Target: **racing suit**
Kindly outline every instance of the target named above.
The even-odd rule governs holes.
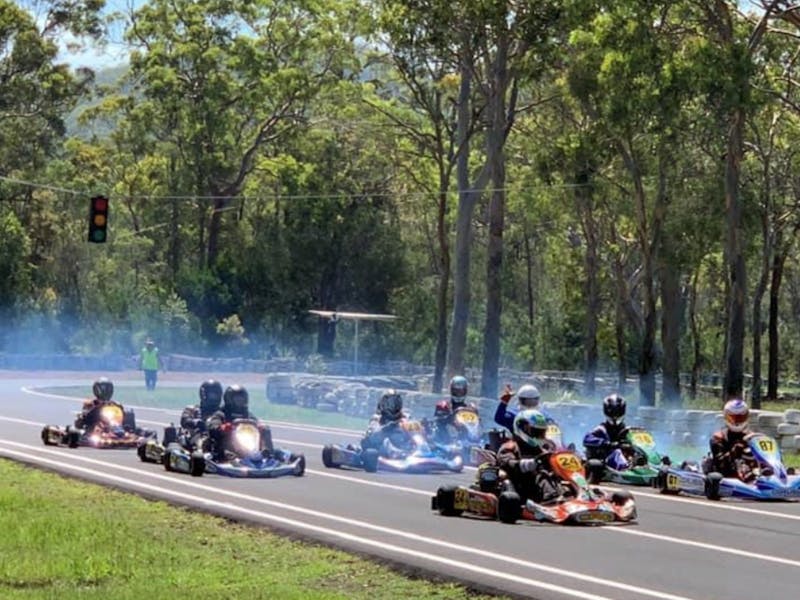
[[[627,442],[626,438],[628,429],[624,422],[614,423],[605,421],[586,434],[583,441],[587,458],[591,459],[595,458],[605,461],[613,451],[619,448],[625,449]]]
[[[361,441],[361,446],[363,450],[373,448],[377,450],[382,454],[390,457],[402,455],[404,453],[403,449],[407,436],[400,428],[400,421],[408,416],[403,414],[396,418],[387,417],[376,413],[371,418],[364,436]]]
[[[122,410],[122,405],[112,400],[104,401],[97,398],[85,401],[82,407],[82,411],[75,420],[75,426],[80,429],[84,429],[88,432],[92,431],[100,421],[101,409],[105,406],[110,405],[117,406]]]
[[[460,408],[467,408],[476,409],[475,404],[470,404],[462,403],[454,409],[450,400],[445,399],[438,402],[434,411],[433,421],[426,429],[431,434],[433,441],[439,444],[450,444],[458,439],[458,433],[454,424],[454,419],[456,411]]]
[[[743,438],[751,432],[747,429],[741,432],[733,432],[726,428],[712,434],[709,443],[711,454],[711,459],[708,471],[716,471],[720,473],[725,477],[738,477],[737,460],[743,457],[743,452],[746,446]]]
[[[223,425],[227,423],[231,423],[238,418],[246,418],[257,422],[264,450],[270,453],[274,453],[274,448],[272,443],[271,432],[268,426],[254,415],[248,411],[246,417],[243,415],[232,415],[223,409],[215,412],[204,422],[209,436],[211,447],[211,451],[216,461],[222,461],[225,457],[225,433]]]
[[[497,464],[506,474],[514,490],[520,497],[523,503],[529,499],[537,503],[546,502],[557,498],[559,494],[557,486],[553,483],[549,469],[540,458],[544,453],[541,448],[533,448],[526,444],[520,444],[515,440],[509,440],[502,445],[497,454]]]

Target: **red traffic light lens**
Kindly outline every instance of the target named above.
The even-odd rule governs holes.
[[[103,197],[96,197],[92,199],[92,206],[93,210],[101,212],[105,212],[108,207],[108,199]]]

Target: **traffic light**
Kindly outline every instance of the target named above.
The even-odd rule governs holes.
[[[107,197],[101,196],[91,197],[88,241],[94,243],[105,243],[107,238],[107,233],[109,201]]]

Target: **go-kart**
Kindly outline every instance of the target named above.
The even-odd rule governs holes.
[[[433,444],[449,454],[460,454],[465,463],[474,464],[474,449],[484,448],[486,444],[484,437],[482,423],[477,409],[473,406],[464,406],[457,409],[453,414],[451,424],[446,427],[450,430],[441,434],[453,441],[443,443],[436,440],[440,432],[432,431],[429,423],[425,428]]]
[[[70,425],[63,427],[47,425],[42,429],[41,438],[45,445],[61,445],[73,448],[81,446],[108,449],[121,449],[136,448],[142,439],[154,439],[156,434],[150,430],[139,428],[136,425],[134,412],[115,402],[110,402],[97,408],[99,412],[97,421],[91,428],[79,427],[80,419],[76,420],[76,425]]]
[[[741,456],[735,460],[737,477],[724,477],[721,473],[714,471],[710,456],[699,463],[693,462],[684,462],[678,468],[670,466],[662,467],[654,483],[661,493],[668,494],[684,493],[690,495],[704,496],[711,500],[718,500],[725,497],[742,498],[757,500],[777,500],[800,499],[800,475],[796,474],[794,468],[787,469],[782,462],[779,446],[775,439],[762,433],[751,433],[743,439],[745,445],[741,452]]]
[[[431,508],[446,516],[458,516],[464,513],[500,520],[505,523],[514,523],[520,519],[561,524],[578,524],[597,525],[618,522],[629,522],[636,519],[637,513],[633,497],[628,491],[622,490],[609,493],[599,488],[590,486],[586,479],[583,464],[575,453],[565,450],[556,450],[540,456],[540,474],[530,476],[548,477],[551,489],[557,490],[557,495],[545,500],[536,501],[529,499],[523,502],[504,471],[498,466],[495,453],[487,449],[482,452],[487,461],[480,467],[476,481],[469,486],[441,486],[431,500]]]
[[[668,457],[660,455],[656,450],[655,442],[650,432],[643,428],[631,427],[626,434],[625,441],[622,445],[611,452],[605,460],[598,463],[593,461],[593,468],[587,464],[587,479],[592,483],[598,483],[602,481],[634,485],[642,485],[651,486],[662,466],[671,464]]]
[[[222,425],[220,435],[222,448],[214,448],[211,438],[205,431],[190,431],[176,428],[172,426],[165,428],[163,444],[151,439],[142,441],[137,450],[139,458],[144,462],[161,463],[167,471],[187,473],[195,477],[210,473],[239,478],[273,478],[287,475],[302,476],[305,471],[305,458],[303,454],[296,454],[280,449],[272,449],[271,435],[268,427],[255,419],[237,419]]]
[[[392,437],[397,444],[384,444],[380,449],[369,447],[365,449],[351,444],[347,445],[329,444],[322,449],[322,460],[324,465],[329,468],[349,467],[354,468],[361,468],[368,472],[375,472],[379,469],[388,471],[412,473],[426,473],[436,471],[446,471],[459,472],[463,470],[464,462],[459,449],[454,451],[447,448],[430,444],[425,435],[425,429],[419,421],[404,418],[396,424],[397,432]]]

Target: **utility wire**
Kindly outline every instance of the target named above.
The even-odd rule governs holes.
[[[260,194],[256,196],[241,195],[229,196],[167,195],[135,195],[121,194],[114,197],[134,201],[152,200],[157,201],[206,201],[227,200],[232,201],[299,200],[354,199],[367,197],[374,198],[389,198],[436,197],[441,193],[437,191],[424,192],[385,193],[313,194]],[[84,198],[95,196],[97,192],[89,192],[58,187],[50,185],[12,178],[0,175],[0,181],[21,185],[32,188],[58,192]],[[596,184],[588,183],[575,184],[569,183],[564,184],[532,186],[524,188],[525,191],[564,189],[571,189],[590,186]],[[487,188],[481,190],[469,189],[464,191],[468,193],[491,193],[496,191],[517,192],[517,188],[510,187],[500,188]],[[446,191],[449,196],[458,195],[460,191],[456,189]]]

